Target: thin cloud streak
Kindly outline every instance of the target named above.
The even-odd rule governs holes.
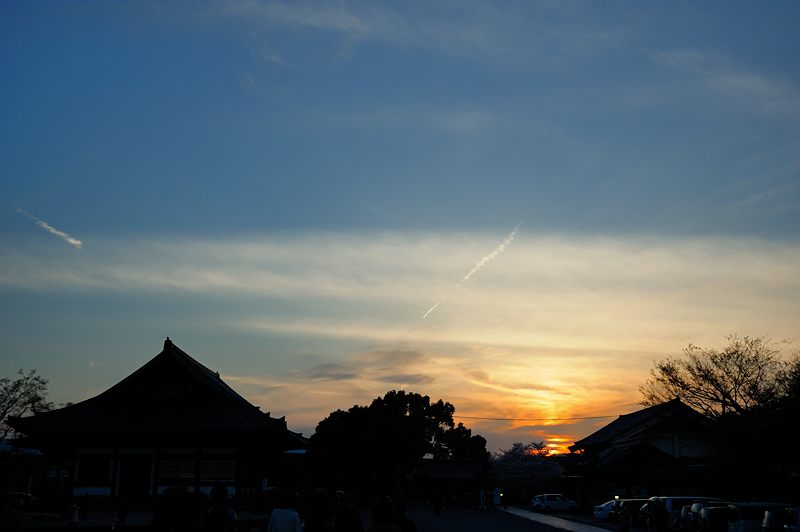
[[[515,226],[503,242],[499,245],[490,253],[481,258],[475,266],[454,286],[453,290],[460,288],[460,286],[476,273],[488,262],[492,260],[505,250],[505,249],[514,239],[516,234],[525,221],[523,220]],[[447,293],[429,309],[422,317],[423,320],[427,318],[447,297]]]
[[[502,113],[486,108],[457,106],[445,109],[429,107],[399,107],[392,104],[381,108],[350,109],[346,112],[324,112],[319,114],[319,118],[323,123],[338,126],[344,125],[365,128],[383,128],[395,130],[405,128],[417,130],[420,128],[437,130],[456,135],[484,134],[488,131],[509,126],[510,122]]]
[[[65,232],[54,228],[43,220],[35,216],[20,208],[15,206],[17,212],[33,221],[40,227],[46,231],[62,239],[70,245],[77,249],[82,249],[83,243]]]
[[[449,299],[455,310],[440,317],[434,330],[427,320],[408,325],[420,301],[429,296],[434,285],[443,285],[456,268],[492,242],[489,238],[444,233],[432,235],[315,235],[211,241],[172,239],[155,242],[94,241],[91,256],[82,254],[65,263],[52,249],[5,245],[0,272],[0,286],[15,290],[125,294],[169,294],[172,298],[199,295],[216,298],[220,304],[257,301],[259,312],[227,316],[208,325],[265,335],[282,334],[386,342],[416,337],[439,343],[463,342],[605,348],[645,347],[702,336],[715,341],[734,330],[785,338],[799,335],[792,317],[800,313],[800,248],[792,242],[732,239],[589,238],[539,235],[516,245],[513,260],[498,261],[482,283],[463,283],[457,300]]]
[[[381,2],[352,2],[334,5],[310,1],[283,2],[279,1],[234,0],[223,2],[209,2],[207,11],[200,10],[201,16],[214,20],[221,16],[244,22],[251,31],[272,31],[276,29],[301,29],[338,37],[333,49],[337,58],[350,57],[355,47],[384,44],[404,49],[415,49],[438,55],[480,62],[503,63],[528,68],[534,63],[558,70],[569,64],[627,44],[635,33],[623,28],[603,26],[588,28],[569,22],[562,7],[554,4],[541,6],[532,11],[513,9],[483,1],[452,4],[445,10],[404,4],[402,8]],[[537,31],[531,32],[530,27],[536,27]]]
[[[695,49],[671,49],[654,53],[653,57],[657,62],[687,74],[704,90],[710,90],[719,96],[731,98],[739,104],[739,108],[777,116],[786,116],[794,118],[800,113],[800,93],[786,80],[768,76],[742,66],[724,56]]]

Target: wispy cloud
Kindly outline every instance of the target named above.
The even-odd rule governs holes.
[[[18,213],[35,222],[40,227],[49,233],[59,237],[72,246],[77,249],[82,249],[83,243],[79,240],[71,236],[67,233],[52,226],[43,220],[18,207],[14,207]]]
[[[458,135],[485,134],[490,131],[509,126],[510,122],[501,113],[491,109],[457,105],[446,108],[407,107],[387,105],[377,108],[364,108],[352,109],[345,112],[325,112],[318,117],[323,121],[338,126],[342,124],[365,128],[412,128],[416,130],[431,130]]]
[[[730,212],[737,212],[741,217],[743,210],[757,210],[759,216],[783,214],[781,213],[800,211],[800,186],[796,183],[783,184],[764,190],[758,192],[748,197],[734,203],[729,208]]]
[[[295,382],[306,381],[328,382],[333,381],[349,380],[368,381],[375,382],[384,387],[400,387],[419,386],[432,382],[436,377],[429,372],[424,371],[424,361],[428,358],[424,352],[405,349],[383,349],[361,353],[341,362],[321,364],[311,368],[291,372],[288,376]]]
[[[390,389],[403,389],[428,394],[434,399],[443,398],[456,405],[456,416],[469,416],[458,420],[486,435],[492,434],[498,448],[521,439],[547,441],[562,447],[587,434],[595,420],[568,420],[574,416],[618,414],[622,404],[626,413],[632,410],[638,396],[636,390],[624,385],[624,381],[637,379],[637,370],[631,368],[630,359],[626,369],[607,364],[612,358],[582,356],[577,352],[569,353],[540,350],[500,351],[492,353],[482,350],[462,349],[458,355],[434,350],[397,350],[388,349],[360,353],[345,357],[336,364],[325,363],[302,370],[261,376],[225,375],[225,379],[257,404],[268,405],[274,414],[287,416],[292,422],[310,432],[318,421],[336,409],[346,409],[355,404],[367,404]],[[590,362],[601,367],[587,380],[585,369]],[[596,379],[607,383],[608,390],[597,390]],[[586,400],[592,405],[589,410],[574,409]],[[563,360],[565,353],[573,364],[565,366]],[[525,383],[521,375],[537,375]],[[304,397],[302,404],[287,398]],[[477,418],[509,419],[505,421],[471,419]]]
[[[654,54],[656,61],[693,77],[695,82],[706,90],[711,90],[716,95],[733,99],[738,103],[740,109],[748,109],[775,115],[789,115],[796,117],[800,112],[800,94],[794,86],[784,80],[758,72],[751,68],[738,64],[722,55],[694,49],[672,49],[658,52]]]
[[[592,56],[611,46],[617,46],[628,38],[629,32],[623,28],[588,25],[584,23],[568,23],[574,19],[563,15],[570,10],[556,4],[539,6],[532,9],[516,9],[508,5],[499,6],[494,2],[476,1],[449,4],[443,9],[427,4],[395,4],[380,2],[353,2],[332,4],[324,2],[302,1],[294,2],[247,0],[211,2],[213,12],[238,19],[257,29],[288,28],[331,33],[341,40],[337,56],[354,45],[380,43],[399,47],[424,49],[438,54],[471,60],[512,62],[529,67],[532,58],[562,69],[561,62],[572,58]]]
[[[255,403],[291,420],[293,428],[309,430],[332,410],[365,403],[393,388],[403,388],[444,398],[456,404],[458,414],[477,417],[551,419],[624,413],[634,410],[638,391],[654,359],[677,352],[689,342],[714,346],[729,332],[785,338],[800,337],[795,317],[800,313],[800,247],[796,242],[732,238],[587,237],[538,233],[514,241],[513,254],[492,263],[492,275],[463,274],[462,268],[489,249],[484,265],[510,244],[511,232],[498,246],[495,233],[289,234],[219,240],[172,238],[149,242],[93,240],[92,252],[64,262],[49,246],[4,242],[0,265],[0,290],[81,291],[98,294],[128,293],[169,298],[173,305],[185,301],[187,317],[209,332],[263,340],[265,366],[274,357],[276,370],[223,376]],[[584,436],[603,420],[549,421],[508,421],[470,420],[467,424],[501,446],[523,439],[575,439]],[[432,290],[472,275],[436,320],[419,320],[419,304]],[[222,316],[192,315],[197,295],[227,310]]]
[[[494,262],[491,275],[460,286],[457,300],[450,299],[451,311],[437,316],[436,327],[415,320],[419,303],[457,276],[467,277],[457,271],[487,249],[499,250],[490,234],[384,234],[318,234],[245,238],[238,240],[203,240],[169,239],[157,242],[95,240],[91,259],[61,263],[50,259],[48,250],[7,245],[0,270],[0,287],[41,291],[62,290],[144,294],[203,295],[225,301],[262,301],[263,312],[228,316],[217,324],[267,334],[301,335],[383,342],[413,337],[444,343],[458,342],[509,345],[624,347],[619,338],[637,348],[701,334],[717,339],[732,329],[769,332],[782,337],[796,336],[791,317],[800,312],[800,249],[795,242],[724,238],[663,239],[642,237],[598,238],[537,234],[515,244],[513,259]]]
[[[304,2],[291,2],[248,0],[236,0],[227,2],[222,2],[216,6],[222,12],[268,26],[289,26],[332,31],[346,35],[354,39],[361,39],[370,33],[371,29],[370,25],[357,15],[352,12],[345,4],[335,4]]]

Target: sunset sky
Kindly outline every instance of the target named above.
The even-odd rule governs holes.
[[[720,347],[728,334],[771,337],[787,356],[800,345],[800,2],[481,2],[295,2],[202,1],[0,2],[0,377],[33,368],[50,380],[51,400],[79,402],[108,388],[158,354],[167,336],[251,401],[307,436],[329,412],[368,402],[394,388],[452,401],[463,423],[487,438],[491,452],[536,440],[561,449],[621,415],[640,408],[639,390],[655,360],[679,353],[689,343]]]

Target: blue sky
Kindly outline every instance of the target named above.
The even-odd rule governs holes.
[[[32,366],[51,379],[53,400],[76,401],[103,390],[156,354],[165,336],[228,379],[243,395],[307,433],[331,410],[364,403],[399,386],[452,401],[464,416],[529,419],[505,423],[471,420],[467,424],[488,437],[493,450],[520,441],[581,438],[603,421],[562,420],[633,411],[652,362],[693,342],[713,347],[731,333],[772,337],[778,342],[797,338],[800,309],[800,77],[797,3],[513,2],[241,2],[6,2],[0,5],[0,366],[3,375]]]

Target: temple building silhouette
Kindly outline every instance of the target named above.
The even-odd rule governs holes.
[[[97,496],[152,497],[172,488],[208,493],[215,484],[225,487],[230,495],[248,495],[279,484],[285,473],[287,451],[307,448],[308,440],[289,430],[284,418],[273,418],[235,392],[214,372],[183,351],[167,337],[162,351],[143,366],[109,389],[92,398],[62,408],[9,420],[11,426],[44,453],[45,466],[36,482],[52,496]]]

